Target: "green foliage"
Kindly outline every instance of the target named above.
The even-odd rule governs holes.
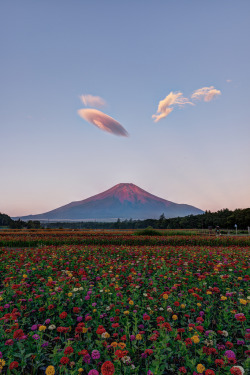
[[[135,235],[144,236],[161,236],[162,234],[162,233],[156,230],[149,226],[145,229],[137,231],[134,233]]]

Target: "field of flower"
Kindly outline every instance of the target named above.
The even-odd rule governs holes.
[[[187,237],[187,245],[168,245],[160,243],[146,244],[126,244],[127,235],[118,234],[116,238],[124,239],[125,245],[111,244],[76,244],[54,245],[24,248],[0,247],[0,371],[4,374],[35,374],[130,375],[225,374],[246,375],[250,370],[250,344],[249,307],[250,298],[249,281],[249,249],[247,245],[236,246],[233,241],[231,246],[217,242],[215,246],[203,245],[191,246]],[[109,234],[98,234],[105,239]]]

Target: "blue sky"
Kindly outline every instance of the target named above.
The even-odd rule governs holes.
[[[249,22],[250,2],[238,0],[142,1],[129,0],[125,2],[93,0],[10,1],[0,3],[1,61],[0,84],[0,211],[13,216],[44,212],[75,200],[80,200],[103,191],[120,182],[131,182],[154,194],[177,203],[187,203],[205,210],[232,209],[250,207],[250,145],[249,102],[250,26]],[[129,132],[129,137],[120,137],[102,130],[78,116],[78,110],[86,108],[80,99],[81,95],[99,96],[105,100],[106,106],[97,109],[118,121]],[[180,92],[195,105],[172,106],[173,111],[156,123],[152,117],[156,113],[160,101],[172,93]],[[190,99],[195,90],[212,86],[221,92],[209,101]]]

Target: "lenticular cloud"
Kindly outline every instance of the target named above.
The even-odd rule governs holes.
[[[79,109],[78,112],[79,116],[86,120],[87,122],[91,123],[96,126],[102,130],[115,135],[120,136],[128,136],[127,132],[120,123],[115,120],[111,117],[98,110],[94,109]]]

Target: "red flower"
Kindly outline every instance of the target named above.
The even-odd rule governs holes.
[[[236,367],[237,368],[233,367],[230,369],[230,373],[234,375],[242,375],[242,373],[240,369]]]
[[[65,357],[62,357],[60,361],[60,362],[62,365],[66,365],[69,361],[69,358]]]
[[[108,361],[105,361],[101,367],[101,371],[102,375],[113,375],[115,371],[115,368],[112,362]]]
[[[216,359],[215,362],[216,366],[222,367],[224,364],[224,360],[222,359]]]
[[[18,367],[19,363],[16,361],[15,361],[11,362],[11,364],[9,365],[9,369],[11,370]]]
[[[64,351],[65,356],[66,355],[69,355],[73,353],[74,351],[72,347],[66,347]]]
[[[23,337],[24,335],[24,333],[22,329],[19,329],[15,331],[13,337],[14,339],[18,339]]]
[[[63,311],[65,312],[63,312],[59,315],[60,319],[65,319],[67,316],[67,312]]]
[[[187,371],[185,367],[181,367],[177,370],[180,372],[184,374],[188,372]]]
[[[79,307],[74,307],[73,310],[74,313],[79,313],[80,311]]]
[[[209,369],[205,371],[205,375],[215,375],[215,372],[212,370]]]

